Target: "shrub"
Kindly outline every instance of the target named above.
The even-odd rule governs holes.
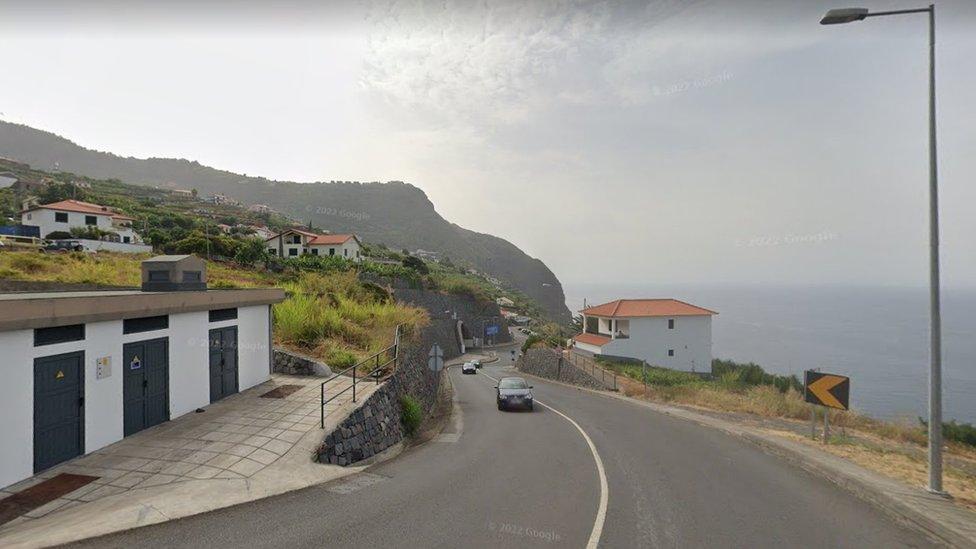
[[[429,274],[429,269],[424,261],[417,257],[408,255],[403,259],[402,263],[404,267],[414,270],[421,274]]]
[[[63,231],[53,231],[45,236],[45,238],[51,240],[68,239],[72,238],[71,232]]]
[[[523,354],[527,352],[531,348],[538,343],[542,342],[544,340],[539,336],[535,334],[531,335],[524,341],[521,349]]]
[[[421,423],[422,419],[422,409],[418,401],[413,397],[409,395],[403,395],[400,397],[401,413],[401,418],[404,429],[407,435],[411,436],[415,434]]]
[[[768,385],[776,387],[780,392],[784,393],[791,389],[798,391],[803,391],[803,385],[796,375],[784,376],[765,372],[762,367],[753,363],[741,364],[730,360],[714,359],[712,363],[712,373],[715,378],[722,379],[728,374],[735,372],[739,382],[745,385]]]
[[[943,423],[943,439],[949,440],[976,447],[976,427],[968,423],[958,423],[954,420]],[[919,421],[927,430],[928,422],[923,418],[919,417]]]
[[[237,251],[234,257],[235,261],[243,265],[252,265],[256,263],[265,261],[269,254],[263,240],[256,238],[246,238]]]

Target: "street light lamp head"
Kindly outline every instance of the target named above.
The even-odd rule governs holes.
[[[840,9],[830,9],[819,23],[823,25],[840,24],[863,20],[868,16],[869,10],[865,8],[844,8]]]

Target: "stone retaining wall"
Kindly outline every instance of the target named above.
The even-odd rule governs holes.
[[[606,388],[603,383],[580,370],[569,361],[564,359],[560,353],[554,350],[546,348],[531,348],[516,361],[516,368],[521,371],[541,377],[594,389],[605,390]]]
[[[293,375],[320,376],[324,377],[332,375],[331,369],[325,364],[317,361],[309,357],[285,350],[276,347],[273,352],[273,372]]]
[[[395,373],[385,382],[354,412],[339,424],[337,428],[327,435],[317,451],[318,462],[347,466],[369,458],[401,441],[404,436],[401,420],[402,416],[400,397],[406,394],[416,399],[421,405],[425,413],[429,413],[436,400],[441,376],[428,368],[427,358],[430,349],[437,340],[437,330],[425,329],[417,341],[405,342],[401,350],[401,361]]]

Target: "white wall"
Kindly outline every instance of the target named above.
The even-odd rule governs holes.
[[[600,350],[601,354],[634,358],[646,360],[650,365],[686,371],[710,372],[712,356],[711,341],[711,316],[707,315],[691,316],[635,318],[630,319],[630,339],[616,339],[604,345]],[[674,329],[668,329],[668,318],[674,318]],[[668,357],[668,349],[674,349],[674,357]]]
[[[317,244],[309,247],[309,254],[312,249],[318,249],[318,255],[329,256],[329,249],[335,249],[334,255],[340,257],[357,262],[361,260],[361,253],[361,248],[353,237],[341,245],[325,245]],[[357,258],[357,252],[360,254]]]
[[[209,405],[209,329],[238,325],[239,386],[241,391],[270,379],[269,336],[269,305],[238,308],[238,319],[209,323],[207,311],[170,315],[168,329],[134,334],[122,334],[123,321],[117,320],[86,324],[86,340],[34,347],[32,329],[0,333],[0,350],[3,354],[5,380],[0,385],[0,473],[0,488],[33,475],[33,363],[35,358],[77,351],[85,351],[84,389],[85,393],[84,424],[85,454],[123,439],[123,409],[122,378],[125,366],[122,362],[122,351],[124,343],[168,337],[169,341],[169,378],[171,419]],[[97,380],[96,359],[111,356],[111,376]]]
[[[75,212],[56,212],[55,210],[39,209],[22,214],[21,225],[38,226],[41,238],[45,238],[49,233],[57,231],[70,232],[70,228],[88,226],[85,222],[86,216],[94,216],[96,220],[96,227],[101,230],[115,232],[121,237],[128,236],[133,243],[142,241],[132,228],[115,226],[110,215],[85,214]],[[67,214],[68,218],[67,222],[56,222],[56,213],[62,213]]]

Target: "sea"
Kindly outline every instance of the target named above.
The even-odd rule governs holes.
[[[927,417],[929,360],[928,356],[929,312],[927,288],[882,288],[819,286],[812,287],[633,285],[570,284],[566,286],[567,304],[575,316],[585,302],[591,306],[619,298],[672,297],[719,312],[713,319],[713,357],[755,363],[772,373],[796,375],[802,380],[804,370],[815,368],[851,377],[851,408],[880,419],[912,421]],[[946,289],[942,293],[943,339],[943,419],[976,424],[976,289]]]

